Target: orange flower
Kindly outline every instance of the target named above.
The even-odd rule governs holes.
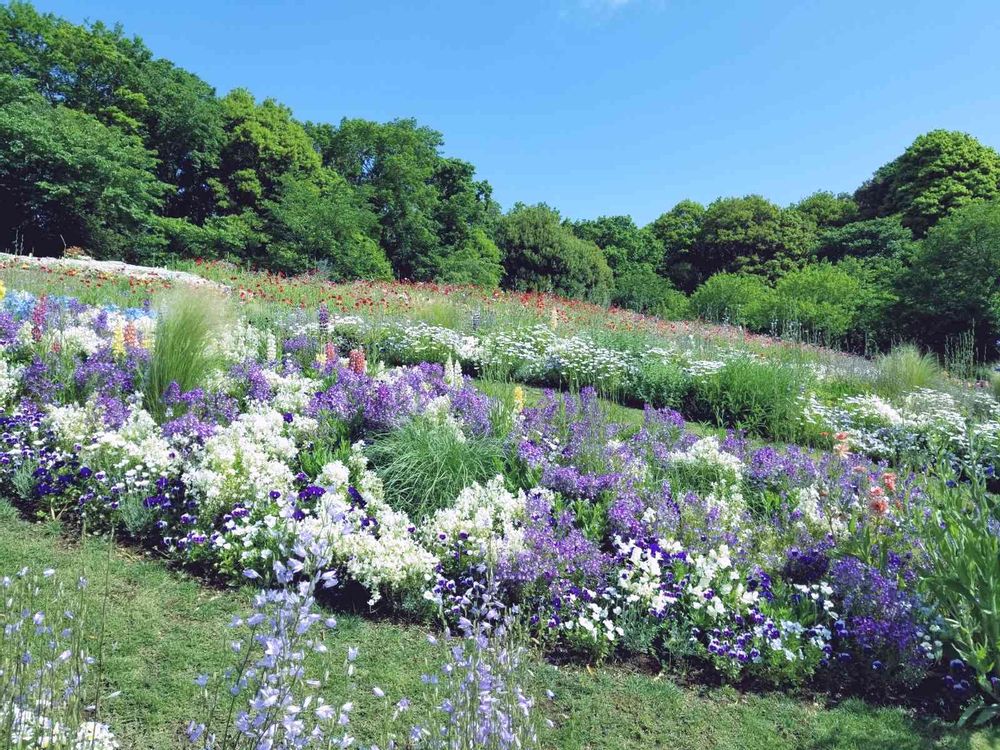
[[[885,472],[882,476],[882,481],[886,489],[890,492],[895,492],[896,488],[897,476],[894,472]]]
[[[870,488],[869,493],[869,508],[876,516],[884,516],[888,510],[888,501],[882,488],[876,485]]]
[[[872,498],[869,503],[869,509],[877,516],[882,517],[888,512],[888,501],[883,497],[881,498]]]
[[[842,431],[834,434],[834,439],[839,442],[843,442],[847,440],[848,436],[848,433]]]

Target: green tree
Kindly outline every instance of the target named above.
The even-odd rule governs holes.
[[[474,227],[460,245],[447,248],[447,253],[435,258],[434,267],[434,277],[443,282],[452,284],[473,285],[490,288],[496,288],[502,279],[504,270],[501,260],[501,251],[483,229]]]
[[[861,299],[862,283],[846,269],[826,262],[809,264],[789,272],[777,280],[775,285],[774,306],[771,317],[786,331],[793,326],[806,336],[821,337],[828,343],[844,337],[855,328]]]
[[[607,302],[612,286],[612,273],[597,245],[576,236],[568,227],[563,225],[559,213],[545,204],[530,206],[518,203],[503,219],[498,228],[498,243],[504,254],[505,286],[521,290],[552,292],[568,296]]]
[[[645,263],[631,266],[620,275],[616,276],[612,302],[617,306],[674,319],[681,318],[687,309],[687,299],[683,294],[675,289],[669,281],[658,274],[652,265]]]
[[[900,276],[899,289],[900,300],[896,312],[910,337],[941,350],[950,337],[972,331],[979,349],[984,352],[994,350],[1000,333],[1000,200],[987,202],[974,202],[956,210],[929,231],[909,270]]]
[[[662,248],[661,262],[658,271],[670,279],[681,289],[690,292],[697,286],[699,275],[692,262],[691,253],[698,235],[705,212],[705,208],[702,204],[689,200],[683,200],[651,223],[647,228],[660,243]]]
[[[903,225],[912,230],[920,238],[935,224],[954,210],[975,200],[988,200],[1000,196],[1000,154],[967,134],[955,131],[936,130],[920,136],[897,158],[881,167],[854,193],[863,219],[901,214]]]
[[[484,240],[501,215],[488,182],[476,179],[474,166],[459,159],[443,157],[440,152],[443,142],[441,134],[410,119],[379,123],[358,119],[344,119],[339,126],[306,123],[306,127],[326,165],[335,169],[360,191],[379,221],[378,238],[390,259],[397,277],[421,280],[466,278],[481,283],[496,277],[498,265],[495,254]],[[487,253],[478,267],[459,274],[458,265],[478,261],[472,256],[477,247]]]
[[[639,228],[630,216],[603,216],[596,219],[568,223],[575,234],[582,239],[595,243],[603,252],[609,266],[616,275],[622,274],[637,266],[650,266],[657,269],[662,259],[663,249],[651,231]]]
[[[475,180],[475,168],[469,163],[458,159],[441,158],[431,181],[437,195],[432,212],[437,231],[437,245],[429,255],[418,258],[414,264],[414,277],[420,279],[436,279],[447,282],[496,287],[503,275],[499,249],[487,233],[487,229],[495,226],[500,216],[499,207],[492,198],[492,189],[488,182]]]
[[[86,112],[129,135],[138,135],[157,158],[156,174],[160,181],[174,187],[167,197],[164,209],[169,216],[187,216],[199,222],[215,207],[206,182],[216,164],[221,141],[221,109],[211,86],[192,74],[163,59],[154,59],[149,49],[138,38],[126,38],[120,26],[110,28],[99,22],[77,26],[50,14],[41,14],[28,3],[14,2],[0,8],[0,70],[7,70],[17,77],[31,80],[36,90],[51,103]]]
[[[811,219],[817,228],[824,229],[839,227],[856,220],[858,211],[857,205],[850,195],[843,193],[837,194],[827,191],[817,191],[791,207],[795,210]]]
[[[742,273],[720,273],[712,276],[696,289],[690,298],[691,308],[699,317],[710,320],[744,325],[759,331],[768,325],[770,312],[774,306],[774,290],[761,276]]]
[[[819,234],[814,254],[819,258],[837,261],[846,258],[897,257],[903,259],[909,258],[915,251],[917,244],[913,239],[911,231],[900,223],[898,216],[889,216],[880,218],[854,222],[838,227],[829,228]]]
[[[703,279],[719,272],[744,271],[763,274],[773,278],[801,263],[814,243],[814,228],[811,221],[795,210],[783,209],[757,194],[740,198],[720,198],[707,207],[691,252],[691,261],[694,269]]]
[[[245,210],[258,210],[264,201],[274,201],[289,178],[316,181],[320,179],[322,164],[311,139],[300,124],[294,120],[288,108],[271,99],[258,103],[246,89],[236,89],[221,99],[223,116],[224,142],[221,150],[218,175],[210,181],[217,198],[219,209],[224,213],[239,213]]]
[[[428,269],[422,263],[438,249],[440,228],[435,215],[439,201],[434,182],[440,161],[439,150],[443,142],[440,133],[419,125],[412,119],[397,120],[383,124],[360,119],[345,119],[336,127],[325,125],[306,125],[326,165],[332,167],[360,191],[379,221],[379,240],[389,259],[397,276],[401,278],[427,278]]]
[[[902,334],[897,317],[893,312],[899,301],[897,289],[899,279],[906,269],[903,258],[909,258],[911,253],[894,256],[875,255],[868,257],[846,257],[834,266],[858,281],[861,285],[857,295],[855,319],[852,329],[845,334],[842,344],[853,351],[868,353],[874,350],[884,350],[900,340]],[[911,243],[914,250],[919,244]]]
[[[295,273],[319,266],[334,280],[358,279],[392,279],[391,267],[383,251],[369,234],[376,221],[344,179],[331,170],[326,170],[319,181],[300,180],[288,174],[283,178],[277,199],[265,202],[268,242],[259,248],[261,262],[269,267]]]
[[[99,257],[124,257],[141,260],[153,253],[160,242],[156,234],[156,215],[167,187],[155,179],[155,159],[138,138],[105,125],[87,113],[49,104],[27,81],[0,74],[0,234],[6,243],[18,242],[26,249],[41,254],[53,254],[70,245],[83,246]]]

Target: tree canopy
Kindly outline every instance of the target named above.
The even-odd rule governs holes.
[[[965,133],[937,129],[919,136],[901,154],[876,170],[853,194],[819,190],[786,207],[758,195],[720,196],[707,205],[682,199],[645,227],[623,214],[568,219],[547,204],[516,204],[504,214],[471,162],[446,153],[443,134],[409,117],[380,122],[351,117],[332,122],[300,122],[286,105],[239,88],[220,95],[201,78],[155,55],[140,39],[100,22],[77,25],[17,0],[0,8],[0,243],[7,249],[53,256],[76,244],[95,256],[158,264],[190,257],[220,258],[285,272],[320,271],[332,279],[395,278],[555,292],[671,317],[693,311],[766,330],[792,318],[810,329],[863,348],[904,335],[937,349],[972,328],[981,352],[993,349],[1000,334],[996,245],[1000,186],[1000,153]]]
[[[965,133],[942,130],[936,130],[920,136],[897,158],[881,167],[854,193],[863,219],[900,214],[903,225],[921,237],[937,222],[954,210],[975,200],[987,200],[1000,196],[1000,154]]]

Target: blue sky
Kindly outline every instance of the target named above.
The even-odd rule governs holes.
[[[436,0],[304,0],[299,2],[215,1],[37,0],[38,8],[76,20],[120,21],[155,52],[200,75],[222,93],[240,85],[288,104],[300,119],[337,122],[344,116],[382,120],[411,116],[445,134],[445,152],[473,162],[505,209],[516,201],[546,201],[574,219],[625,212],[646,223],[684,197],[707,202],[719,196],[759,193],[785,205],[817,189],[850,191],[923,132],[936,128],[960,129],[1000,148],[1000,6],[996,2],[851,0],[831,1],[511,0],[507,2]]]

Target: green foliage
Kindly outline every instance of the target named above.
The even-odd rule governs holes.
[[[842,193],[836,195],[828,191],[819,191],[808,196],[798,203],[791,207],[811,220],[818,229],[825,229],[841,227],[855,221],[857,217],[858,207],[854,200],[850,195]]]
[[[698,275],[692,263],[690,254],[698,235],[706,209],[699,203],[689,200],[682,200],[648,226],[649,230],[662,246],[662,261],[659,270],[669,278],[681,289],[687,292],[692,291],[698,282]]]
[[[618,276],[627,273],[636,266],[650,266],[655,269],[660,265],[663,255],[663,246],[648,228],[639,229],[630,216],[606,216],[596,219],[571,223],[571,227],[576,236],[593,243],[600,247],[610,268]]]
[[[701,317],[709,320],[730,322],[735,324],[759,328],[765,325],[768,312],[774,308],[774,291],[762,277],[746,274],[720,273],[711,277],[692,294],[690,301],[692,310]]]
[[[387,499],[393,508],[406,512],[413,520],[421,520],[438,510],[451,505],[461,490],[475,482],[484,483],[503,471],[505,454],[501,442],[490,438],[460,437],[453,427],[428,418],[418,417],[374,442],[367,452],[384,483]]]
[[[1000,569],[996,563],[1000,558],[1000,535],[996,531],[1000,518],[997,496],[986,491],[985,479],[975,462],[967,467],[966,481],[956,482],[953,474],[942,475],[930,495],[930,513],[920,512],[913,514],[923,540],[929,571],[920,579],[936,609],[944,618],[960,658],[974,670],[983,699],[971,705],[964,718],[986,721],[996,716],[1000,705],[1000,687],[989,678],[1000,678]]]
[[[341,280],[359,278],[392,279],[392,269],[378,244],[369,235],[375,220],[364,206],[358,205],[357,197],[343,178],[330,170],[325,170],[321,181],[311,182],[296,179],[288,175],[283,178],[277,200],[265,202],[265,206],[271,243],[260,247],[261,261],[269,267],[292,272],[302,272],[316,266],[323,268],[332,280]]]
[[[470,234],[459,246],[452,248],[446,254],[435,256],[436,264],[435,278],[446,283],[479,286],[489,288],[497,287],[503,275],[503,267],[501,263],[501,251],[482,229],[476,228]]]
[[[872,347],[881,348],[900,338],[898,322],[892,312],[899,299],[896,289],[897,282],[905,267],[901,259],[875,256],[867,259],[847,258],[837,263],[835,267],[850,275],[860,283],[860,290],[855,301],[855,322],[852,331],[847,334],[843,340],[856,350],[866,352]]]
[[[102,123],[125,134],[140,137],[156,158],[155,177],[174,188],[166,197],[165,212],[168,217],[186,216],[198,223],[213,210],[214,202],[206,182],[216,167],[222,138],[221,114],[213,88],[199,78],[163,59],[156,59],[140,40],[126,37],[119,26],[110,28],[99,22],[77,26],[51,14],[41,14],[28,3],[16,2],[0,7],[0,70],[11,71],[16,77],[34,82],[36,90],[51,104],[57,104],[92,115]]]
[[[307,133],[293,118],[289,109],[270,98],[258,104],[251,93],[244,89],[235,89],[220,100],[225,136],[220,155],[219,175],[211,181],[220,209],[227,213],[236,213],[248,208],[257,209],[263,200],[274,200],[289,176],[296,179],[315,179],[319,177],[322,164]]]
[[[896,215],[855,222],[825,230],[819,235],[814,253],[818,258],[836,261],[850,257],[863,258],[880,257],[908,259],[916,252],[917,244],[913,240],[910,230],[902,225]]]
[[[598,246],[574,235],[571,229],[563,225],[558,212],[544,204],[532,206],[517,204],[502,220],[498,228],[498,243],[504,253],[505,285],[521,290],[553,292],[572,297],[586,298],[596,301],[607,301],[612,286],[612,274]]]
[[[636,402],[653,405],[657,408],[667,407],[678,410],[687,405],[694,386],[693,378],[678,365],[670,362],[659,361],[650,356],[643,359],[635,378],[632,389]]]
[[[773,277],[801,262],[814,243],[814,226],[809,218],[792,209],[783,209],[757,194],[740,198],[721,198],[708,205],[691,251],[691,263],[702,279],[719,272],[749,271]]]
[[[941,378],[941,368],[937,358],[930,354],[920,351],[918,347],[911,344],[896,346],[887,354],[879,357],[876,361],[878,373],[878,389],[886,396],[893,396],[913,391],[920,388],[930,388]]]
[[[671,319],[684,317],[687,307],[687,298],[681,293],[674,289],[670,282],[659,275],[651,265],[643,264],[631,267],[616,278],[612,302],[618,306]]]
[[[928,234],[910,269],[901,276],[899,283],[900,301],[895,310],[903,322],[905,331],[914,339],[942,351],[949,339],[968,331],[973,331],[976,344],[982,350],[991,347],[1000,334],[1000,201],[970,203],[937,224]]]
[[[791,441],[795,439],[802,414],[800,395],[806,380],[805,373],[792,366],[775,367],[770,363],[743,355],[728,361],[715,374],[698,380],[695,389],[695,404],[700,414],[720,426],[731,427],[774,439]]]
[[[936,130],[920,136],[897,158],[878,169],[870,180],[864,183],[854,195],[864,219],[900,214],[903,225],[911,229],[916,236],[922,236],[940,220],[956,209],[976,200],[1000,197],[1000,154],[967,134],[955,131]]]
[[[446,275],[454,278],[460,273],[459,265],[484,245],[481,231],[495,221],[498,211],[487,182],[474,180],[474,166],[458,159],[445,159],[439,154],[443,141],[441,134],[408,118],[382,124],[357,119],[345,120],[338,126],[307,124],[307,128],[326,165],[343,175],[360,193],[379,222],[378,236],[397,277],[424,280]],[[477,283],[487,283],[496,276],[496,258],[491,256],[466,275]]]
[[[153,175],[154,159],[138,138],[105,125],[93,116],[61,105],[52,107],[22,79],[0,74],[0,239],[38,253],[51,253],[71,244],[86,247],[100,257],[141,257],[141,247],[151,241],[155,212],[159,209],[166,187]]]
[[[774,306],[771,317],[784,327],[792,323],[805,332],[831,339],[840,338],[852,330],[856,323],[858,306],[861,298],[862,285],[860,280],[847,271],[829,263],[810,264],[785,274],[777,281],[772,299]]]

